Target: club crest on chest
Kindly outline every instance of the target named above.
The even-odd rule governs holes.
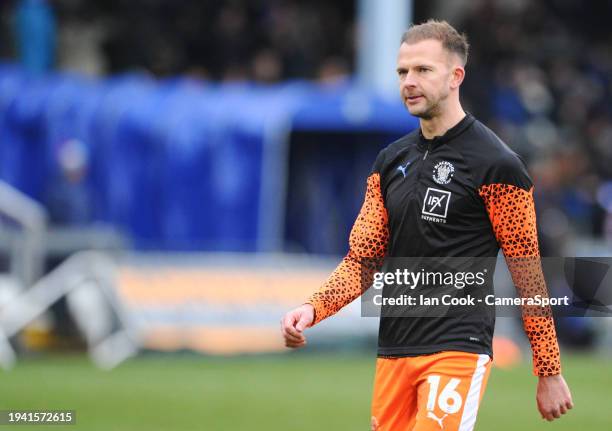
[[[446,161],[441,161],[435,165],[433,171],[433,180],[438,184],[444,185],[450,183],[455,171],[454,166],[450,162]]]

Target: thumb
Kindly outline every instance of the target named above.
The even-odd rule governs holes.
[[[305,314],[307,313],[302,313],[298,322],[295,327],[297,331],[302,332],[309,324],[310,323],[307,315]]]

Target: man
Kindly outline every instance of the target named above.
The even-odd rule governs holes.
[[[304,330],[336,312],[363,293],[369,286],[372,271],[379,268],[384,259],[403,257],[495,257],[501,247],[516,286],[522,297],[547,292],[540,267],[533,197],[533,186],[521,159],[484,125],[462,109],[459,98],[459,88],[464,78],[468,51],[467,39],[446,22],[432,21],[413,26],[402,36],[397,62],[401,97],[409,112],[420,119],[420,128],[393,143],[380,152],[367,182],[365,201],[351,232],[348,254],[320,290],[312,295],[305,304],[287,313],[280,324],[287,347],[297,348],[305,345]],[[461,316],[443,317],[380,317],[378,356],[372,406],[371,430],[383,431],[472,430],[491,366],[494,315],[473,311]],[[572,408],[571,394],[562,376],[554,324],[549,308],[540,313],[523,308],[523,323],[533,351],[534,374],[538,376],[537,405],[543,418],[552,421]]]

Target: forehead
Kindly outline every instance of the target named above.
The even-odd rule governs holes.
[[[450,54],[443,47],[440,41],[432,39],[427,39],[413,43],[402,43],[400,46],[397,60],[399,65],[404,65],[422,63],[444,63],[448,62]]]

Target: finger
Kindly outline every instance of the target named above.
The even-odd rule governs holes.
[[[288,341],[285,343],[286,347],[293,348],[297,348],[302,347],[306,345],[306,340],[305,340],[301,342],[290,342]]]
[[[563,405],[562,404],[559,408],[559,411],[561,415],[564,415],[567,411],[566,407]]]
[[[550,409],[542,409],[541,412],[542,415],[545,420],[549,421],[553,421],[554,419],[554,418]]]
[[[286,341],[297,342],[301,342],[304,340],[304,336],[302,334],[294,335],[288,332],[286,327],[283,327],[282,332],[283,335]]]
[[[560,418],[561,416],[559,409],[554,409],[551,413],[554,418]]]
[[[306,340],[305,340],[298,342],[288,341],[286,342],[286,346],[289,347],[298,347],[302,346],[306,344]]]
[[[284,335],[290,334],[294,336],[298,336],[299,338],[299,333],[295,331],[295,328],[293,327],[295,323],[295,317],[291,314],[293,313],[289,313],[282,319],[281,323],[281,327]]]
[[[296,330],[300,332],[300,333],[306,328],[308,324],[307,317],[304,313],[300,318],[300,319],[296,325]]]
[[[573,401],[570,399],[566,401],[565,405],[568,410],[573,408],[574,406]]]
[[[304,341],[304,337],[295,337],[289,334],[285,335],[285,341],[288,342],[296,343],[300,343]]]
[[[290,333],[289,333],[288,329],[291,327],[289,326],[288,328],[286,320],[287,319],[283,319],[282,321],[281,319],[281,333],[285,339],[289,339],[288,338],[296,340],[301,340],[303,337],[303,335],[298,333],[297,336]]]
[[[299,333],[294,326],[296,321],[295,316],[293,315],[287,315],[284,320],[284,325],[283,325],[286,331],[290,334],[297,337],[301,337],[300,331]]]

